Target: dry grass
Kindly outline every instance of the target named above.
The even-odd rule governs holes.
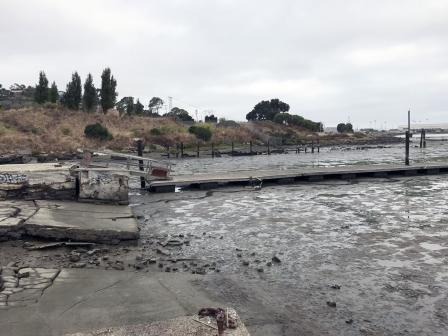
[[[7,153],[22,150],[30,150],[34,152],[72,152],[80,148],[125,150],[133,145],[133,137],[143,137],[149,145],[172,146],[183,141],[186,145],[196,143],[197,139],[192,134],[188,133],[188,126],[167,118],[129,117],[124,117],[67,110],[59,108],[50,109],[42,108],[22,108],[24,109],[0,111],[0,153]],[[230,127],[222,128],[212,124],[206,125],[214,131],[212,141],[217,144],[234,142],[241,143],[252,141],[261,143],[274,136],[286,136],[296,138],[305,138],[313,134],[302,129],[283,126],[269,122],[259,122],[255,123],[241,123],[239,127]],[[97,141],[84,137],[84,126],[97,122],[106,126],[113,135],[113,139],[109,141]],[[154,128],[159,129],[161,135],[153,135],[149,132]]]

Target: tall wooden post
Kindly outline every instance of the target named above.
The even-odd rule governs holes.
[[[211,146],[211,150],[212,158],[214,158],[215,157],[214,144],[212,141]]]
[[[250,141],[250,155],[253,155],[252,146],[252,141]]]
[[[234,156],[234,143],[232,140],[231,144],[231,148],[232,146],[231,151],[232,152],[231,155]]]
[[[312,153],[314,153],[314,140],[312,140],[311,154]]]
[[[196,149],[197,158],[199,158],[200,154],[200,146],[198,141],[197,146],[197,151]]]
[[[423,129],[423,148],[426,148],[426,131],[427,130]]]
[[[408,131],[406,131],[405,138],[406,138],[405,151],[405,165],[409,165],[409,156],[410,138],[410,132]]]
[[[270,149],[270,142],[268,139],[267,146],[267,154],[270,155],[271,154]]]
[[[138,156],[143,157],[143,151],[144,147],[143,142],[140,138],[138,141],[137,139],[137,150]],[[143,190],[146,186],[145,177],[141,175],[140,180],[141,187]],[[144,171],[144,164],[143,160],[140,160],[138,161],[139,165],[139,169],[140,171]]]
[[[170,157],[170,147],[168,144],[167,149],[167,156],[169,160]]]

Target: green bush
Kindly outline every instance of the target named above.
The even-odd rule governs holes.
[[[107,128],[99,123],[94,123],[96,124],[91,124],[86,126],[84,132],[85,136],[89,138],[91,138],[103,140],[110,140],[114,137],[112,135]]]
[[[61,130],[63,135],[68,136],[72,134],[70,129],[68,128],[62,128],[62,130]]]
[[[158,136],[162,135],[162,131],[158,128],[153,128],[150,130],[150,134],[154,136]]]
[[[194,126],[196,125],[192,126],[188,129],[189,133],[193,134],[199,139],[204,141],[208,141],[211,139],[212,135],[212,134],[211,130],[207,127],[199,126]]]

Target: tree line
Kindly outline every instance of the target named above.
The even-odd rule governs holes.
[[[323,124],[320,122],[316,122],[306,119],[299,115],[295,115],[288,113],[291,107],[286,103],[278,99],[272,99],[270,100],[264,100],[255,105],[255,106],[246,116],[247,121],[260,120],[269,120],[274,122],[280,124],[295,126],[301,127],[315,132],[323,132]]]
[[[54,80],[49,88],[48,84],[48,80],[44,71],[39,72],[39,81],[35,88],[34,99],[36,103],[41,104],[48,102],[55,103],[59,102],[68,109],[77,110],[81,109],[88,112],[96,111],[98,105],[100,105],[104,113],[115,106],[117,94],[116,90],[117,82],[111,73],[110,68],[105,68],[102,73],[101,78],[101,88],[96,88],[94,84],[92,75],[89,72],[82,88],[80,75],[75,71],[72,75],[71,80],[67,83],[65,92],[60,97],[60,93]]]

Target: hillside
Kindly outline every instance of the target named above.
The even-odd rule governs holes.
[[[169,146],[174,146],[182,141],[185,146],[192,146],[201,141],[187,131],[191,124],[184,124],[170,118],[152,118],[148,117],[108,115],[68,110],[57,108],[37,108],[33,107],[0,111],[0,154],[9,153],[25,150],[35,153],[50,152],[73,152],[81,148],[99,149],[106,148],[114,150],[125,151],[131,146],[134,138],[139,137],[144,138],[149,147],[154,150]],[[198,124],[210,128],[212,135],[209,143],[213,142],[217,146],[233,142],[237,144],[252,141],[256,144],[266,143],[269,139],[272,145],[292,144],[308,140],[315,139],[319,136],[302,128],[282,125],[267,121],[244,123],[237,123],[230,121],[217,123]],[[84,134],[85,125],[99,123],[107,127],[113,136],[112,140],[102,141],[86,138]],[[335,135],[329,138],[343,139],[348,136]],[[328,139],[328,135],[321,140]]]

